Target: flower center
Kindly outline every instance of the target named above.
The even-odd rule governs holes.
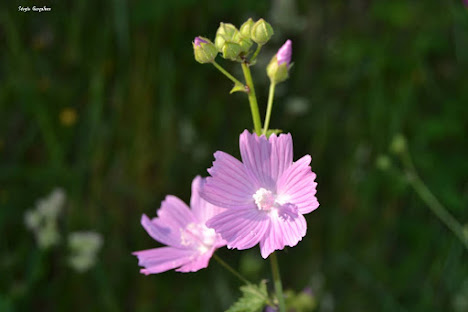
[[[185,246],[190,246],[197,250],[201,253],[205,253],[212,248],[216,240],[216,232],[211,228],[206,227],[204,224],[196,223],[189,223],[185,229],[181,229],[181,244]]]
[[[259,210],[268,211],[269,211],[276,206],[276,195],[270,191],[264,188],[259,188],[253,196],[253,198]]]

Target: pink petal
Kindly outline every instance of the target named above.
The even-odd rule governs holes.
[[[208,220],[220,212],[224,211],[224,209],[209,203],[207,201],[200,197],[200,192],[203,186],[207,181],[199,176],[196,176],[192,183],[191,203],[191,207],[192,211],[195,216],[200,222],[204,224]]]
[[[201,269],[208,267],[209,261],[212,256],[214,249],[212,250],[207,252],[197,257],[192,261],[184,265],[177,269],[175,270],[178,272],[184,272],[182,273],[191,272],[195,272]]]
[[[227,208],[248,207],[253,203],[252,195],[255,193],[256,187],[253,182],[246,169],[240,161],[230,155],[223,152],[218,151],[214,154],[215,160],[212,167],[208,170],[212,177],[206,178],[206,182],[202,188],[201,196],[210,203],[218,206]]]
[[[179,231],[180,228],[185,228],[187,224],[192,223],[197,221],[192,212],[189,208],[183,201],[176,197],[169,194],[161,204],[161,208],[157,211],[158,218],[153,219],[153,223],[162,227],[168,227],[174,230]]]
[[[196,251],[186,249],[182,249],[170,247],[163,247],[152,249],[134,252],[133,254],[137,256],[139,261],[139,265],[145,267],[139,271],[145,275],[159,273],[173,269],[186,264],[190,262],[196,255]]]
[[[266,213],[257,209],[253,204],[250,208],[234,209],[228,209],[212,218],[207,222],[207,226],[215,229],[222,237],[227,242],[228,248],[235,248],[240,250],[250,248],[256,245],[262,238],[268,227],[268,217]]]
[[[271,145],[263,134],[260,138],[255,134],[251,134],[246,130],[240,135],[239,142],[240,150],[243,164],[251,174],[252,177],[257,189],[260,187],[264,187],[270,189],[274,188],[275,182],[272,178],[270,162],[271,150]]]
[[[297,205],[299,213],[304,214],[309,213],[317,208],[319,204],[315,196],[317,183],[315,181],[316,175],[311,170],[309,165],[311,161],[310,155],[306,155],[295,162],[282,174],[277,183],[277,192],[279,197],[285,197],[287,202]]]
[[[155,240],[159,242],[170,246],[177,247],[182,247],[180,239],[180,229],[168,226],[160,225],[155,217],[152,222],[146,215],[142,215],[141,222],[142,225],[149,235]]]
[[[270,213],[270,225],[263,238],[260,242],[261,256],[266,259],[270,254],[276,250],[281,250],[286,246],[294,247],[305,235],[307,227],[306,221],[302,214],[297,213],[297,208],[292,205],[283,205],[278,211],[278,213]]]
[[[274,181],[277,181],[281,176],[285,170],[291,166],[293,162],[293,146],[292,137],[290,133],[286,134],[280,134],[278,137],[274,134],[270,136],[269,141],[272,147],[271,150],[271,157],[270,161],[271,169],[271,176]]]

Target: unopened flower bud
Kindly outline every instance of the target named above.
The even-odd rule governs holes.
[[[193,43],[194,53],[195,58],[197,62],[202,63],[212,63],[215,58],[218,52],[216,48],[212,42],[208,39],[203,37],[196,37]]]
[[[237,60],[239,56],[242,51],[242,49],[240,45],[236,43],[232,42],[226,41],[223,46],[221,50],[221,51],[223,58],[233,60],[233,61]]]
[[[225,23],[220,23],[220,25],[217,31],[215,41],[215,45],[220,53],[226,41],[231,41],[231,42],[235,41],[234,36],[239,32],[235,26],[231,24]]]
[[[251,38],[251,30],[254,24],[254,23],[252,19],[253,18],[249,18],[240,28],[240,31],[241,35],[245,38]]]
[[[241,46],[241,51],[245,53],[247,53],[250,49],[253,44],[252,39],[251,41],[248,37],[244,37],[239,31],[234,37],[233,39],[234,39],[233,41]]]
[[[292,51],[292,44],[291,40],[287,40],[285,44],[280,48],[275,56],[271,60],[267,68],[267,74],[271,82],[275,84],[284,81],[289,77],[288,72],[290,66]]]
[[[278,50],[277,55],[277,60],[279,65],[283,64],[284,62],[289,67],[291,61],[292,51],[292,44],[291,40],[288,39],[282,47]]]
[[[260,45],[263,45],[269,41],[273,34],[273,29],[270,24],[265,21],[264,19],[260,19],[252,26],[251,31],[251,39],[255,42]]]

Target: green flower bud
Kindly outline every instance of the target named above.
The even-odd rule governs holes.
[[[236,43],[228,41],[225,41],[225,42],[221,50],[221,51],[223,58],[228,59],[235,61],[237,60],[239,56],[242,51],[242,49],[240,45]]]
[[[215,58],[218,53],[218,51],[215,46],[209,39],[202,37],[196,37],[193,43],[194,54],[195,58],[196,61],[203,64],[205,63],[209,63],[213,62]]]
[[[249,18],[240,28],[240,32],[244,38],[246,38],[250,39],[251,35],[251,30],[254,24],[254,23],[252,19],[253,18]]]
[[[273,29],[269,23],[267,23],[264,19],[260,19],[252,26],[251,31],[251,36],[250,36],[253,41],[260,45],[263,45],[269,41],[273,34]]]
[[[275,84],[285,81],[289,76],[288,73],[288,66],[286,63],[278,64],[278,61],[276,55],[271,59],[271,60],[267,67],[267,74],[270,79],[271,82]]]
[[[272,83],[276,84],[285,80],[289,77],[288,72],[290,65],[292,53],[292,44],[291,40],[287,40],[272,59],[267,67],[267,73]]]
[[[231,42],[235,41],[234,36],[239,32],[235,26],[231,24],[225,23],[220,23],[220,25],[217,31],[215,41],[215,45],[219,52],[221,52],[225,42],[227,41],[231,41]]]
[[[252,39],[251,41],[248,37],[244,37],[239,31],[234,37],[233,39],[234,39],[233,41],[241,46],[241,51],[245,53],[247,53],[250,49],[253,44]]]

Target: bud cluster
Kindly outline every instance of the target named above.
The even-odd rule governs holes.
[[[267,43],[273,35],[273,29],[269,23],[262,18],[255,22],[250,18],[245,22],[241,26],[238,30],[233,24],[227,23],[221,23],[216,33],[214,43],[208,39],[203,37],[196,37],[193,44],[195,59],[200,63],[212,63],[219,52],[224,59],[241,62],[251,53],[251,49],[254,43],[261,46]]]

